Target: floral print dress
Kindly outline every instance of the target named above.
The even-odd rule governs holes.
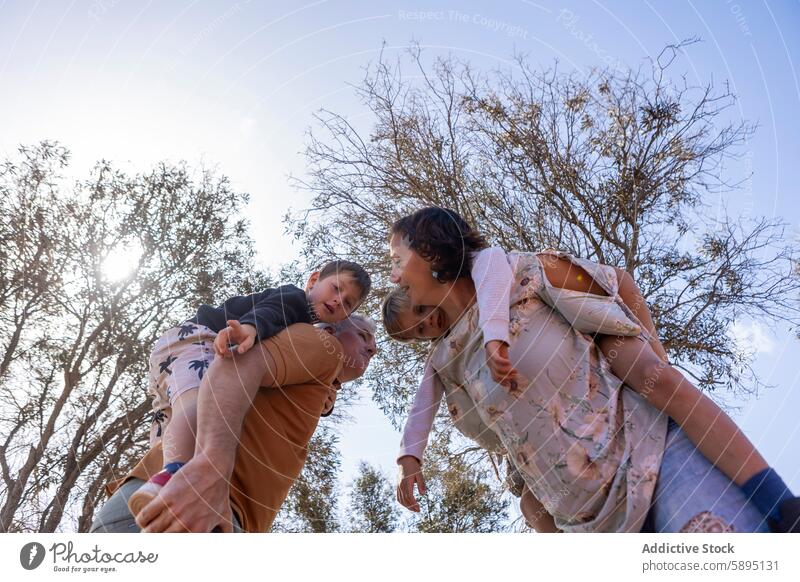
[[[510,357],[520,377],[508,388],[494,382],[486,365],[482,334],[478,326],[477,305],[469,309],[454,323],[449,334],[436,343],[430,357],[437,380],[443,384],[448,410],[458,430],[490,451],[508,455],[535,496],[553,517],[558,528],[567,532],[639,532],[650,507],[665,445],[667,417],[618,380],[590,333],[606,329],[610,317],[617,335],[635,336],[646,342],[650,337],[619,296],[615,269],[561,252],[548,250],[540,253],[508,252],[515,279],[510,305]],[[564,258],[584,269],[607,293],[608,297],[553,288],[546,278],[542,262],[550,255]]]

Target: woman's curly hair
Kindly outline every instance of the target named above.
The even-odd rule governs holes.
[[[470,276],[472,264],[472,254],[488,247],[486,239],[455,211],[439,207],[426,207],[398,220],[392,225],[391,232],[407,238],[409,247],[429,263],[436,279],[441,283],[452,282],[459,278]]]

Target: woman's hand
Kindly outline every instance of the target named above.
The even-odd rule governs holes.
[[[237,320],[227,320],[228,326],[219,332],[214,341],[214,350],[217,355],[223,357],[232,357],[234,348],[237,354],[242,354],[248,351],[254,345],[257,332],[256,328],[249,324],[242,324]]]
[[[508,354],[508,344],[499,340],[493,340],[486,343],[485,349],[486,351],[487,364],[492,374],[492,378],[496,383],[505,385],[517,379],[517,372],[510,360]]]
[[[420,460],[410,455],[402,456],[398,461],[399,473],[397,491],[397,500],[401,505],[414,512],[420,512],[419,504],[414,495],[414,484],[416,484],[420,495],[426,495],[426,487],[422,473]]]

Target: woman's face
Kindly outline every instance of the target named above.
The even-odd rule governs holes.
[[[446,287],[434,278],[429,263],[409,247],[406,239],[400,235],[394,233],[390,240],[390,255],[392,266],[390,280],[405,290],[413,305],[437,305],[443,298],[442,289]]]

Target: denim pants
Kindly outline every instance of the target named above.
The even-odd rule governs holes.
[[[711,463],[698,451],[677,423],[670,419],[668,425],[666,446],[650,510],[641,532],[724,532],[728,531],[743,532],[769,532],[765,517],[746,497],[742,490]]]
[[[137,533],[141,531],[128,507],[128,501],[134,492],[146,482],[139,479],[131,479],[124,483],[106,502],[99,510],[90,528],[90,533]],[[239,521],[233,511],[233,532],[242,532]]]

